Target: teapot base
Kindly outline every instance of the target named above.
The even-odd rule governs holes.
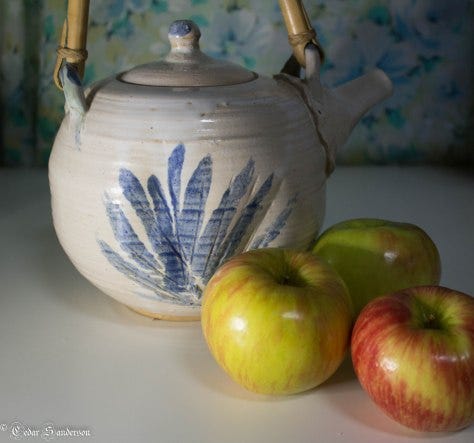
[[[163,314],[150,311],[146,310],[147,309],[138,308],[127,305],[129,309],[137,313],[153,319],[159,320],[188,322],[193,321],[200,321],[201,316],[200,312],[196,314],[183,315],[169,314],[163,313]]]

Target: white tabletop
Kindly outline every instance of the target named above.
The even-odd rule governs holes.
[[[199,323],[176,323],[152,320],[135,313],[104,295],[79,275],[60,248],[51,223],[46,171],[0,171],[0,441],[11,441],[12,426],[34,434],[25,441],[44,441],[33,433],[49,422],[55,429],[83,431],[83,437],[58,437],[53,441],[247,443],[363,442],[374,443],[415,441],[474,442],[474,426],[454,434],[421,434],[404,428],[383,415],[360,388],[348,360],[330,380],[318,388],[300,395],[272,398],[249,393],[229,379],[210,356],[202,336]],[[424,167],[339,167],[329,180],[326,226],[353,217],[375,217],[415,223],[425,229],[438,245],[443,263],[442,284],[474,295],[474,175],[456,170]]]

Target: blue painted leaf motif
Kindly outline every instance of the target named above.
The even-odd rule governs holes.
[[[187,185],[185,192],[183,206],[178,216],[176,227],[177,232],[183,253],[183,258],[188,264],[192,264],[196,243],[199,236],[205,213],[205,206],[209,192],[212,179],[212,161],[209,155],[201,160],[191,177]]]
[[[181,177],[182,169],[184,161],[184,157],[185,149],[183,144],[179,144],[173,151],[168,160],[168,187],[170,194],[173,211],[174,220],[176,224],[178,219],[179,207],[179,201],[181,189]]]
[[[144,190],[138,178],[130,171],[128,169],[122,168],[119,174],[119,182],[122,188],[123,194],[130,203],[135,212],[140,219],[155,252],[159,253],[160,249],[159,237],[159,233],[157,229],[155,217],[154,213],[150,206]]]
[[[257,214],[264,206],[264,200],[272,186],[273,180],[273,174],[271,174],[260,187],[256,194],[243,210],[232,229],[219,248],[219,252],[215,255],[218,259],[217,263],[212,263],[206,270],[204,276],[204,281],[208,281],[218,266],[237,252],[243,250],[252,232],[249,228],[253,225],[254,219]]]
[[[252,244],[251,243],[250,249],[266,248],[269,247],[270,243],[274,240],[279,236],[281,231],[285,226],[288,219],[292,212],[294,206],[296,202],[296,197],[291,198],[293,199],[288,200],[286,207],[282,210],[273,223],[267,228],[263,234],[256,238]]]
[[[150,175],[147,181],[147,193],[138,179],[130,170],[124,168],[119,171],[119,182],[124,196],[143,225],[153,250],[148,250],[146,245],[139,237],[120,205],[106,196],[104,204],[114,236],[127,257],[123,257],[102,240],[97,241],[103,254],[112,266],[131,280],[154,294],[155,299],[185,305],[199,304],[203,286],[222,262],[247,247],[252,234],[265,215],[271,201],[269,194],[274,184],[273,174],[269,175],[255,193],[250,190],[255,184],[255,164],[251,158],[245,166],[232,180],[222,196],[218,207],[213,210],[206,226],[202,229],[206,205],[212,180],[212,160],[209,154],[201,159],[188,182],[181,203],[181,178],[186,148],[180,143],[172,152],[168,160],[168,183],[169,202],[159,179],[154,175]],[[280,234],[293,208],[293,199],[264,233],[251,245],[257,247],[266,246]]]
[[[98,242],[102,252],[107,259],[117,270],[125,275],[129,278],[145,288],[150,290],[156,293],[156,289],[167,283],[157,278],[154,278],[139,268],[129,263],[113,250],[111,248],[107,243],[99,239]],[[171,294],[169,298],[179,300],[178,296]]]
[[[222,196],[219,206],[213,212],[202,234],[199,239],[192,264],[195,275],[201,276],[205,274],[205,270],[209,268],[214,268],[219,259],[217,252],[225,236],[237,210],[238,203],[246,193],[252,181],[254,173],[254,162],[251,158],[242,170],[231,182],[229,186]]]
[[[159,264],[151,253],[147,249],[145,245],[141,242],[119,205],[110,200],[107,196],[105,200],[106,211],[115,237],[119,243],[121,247],[136,264],[144,269],[153,272],[161,267]]]
[[[156,221],[156,229],[159,233],[156,241],[159,245],[158,253],[164,264],[167,273],[171,276],[176,284],[169,288],[174,291],[179,291],[184,289],[188,281],[186,268],[186,264],[183,261],[180,246],[173,231],[173,223],[171,214],[162,190],[161,184],[156,176],[153,175],[148,178],[148,192],[153,202]]]

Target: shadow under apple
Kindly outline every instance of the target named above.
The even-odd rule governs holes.
[[[368,396],[359,383],[355,374],[350,356],[349,353],[334,375],[320,386],[322,396],[323,394],[329,407],[370,429],[389,435],[417,439],[422,439],[431,438],[444,440],[453,433],[418,432],[401,425],[384,414]]]

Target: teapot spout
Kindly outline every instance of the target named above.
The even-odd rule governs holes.
[[[345,104],[346,111],[345,116],[346,121],[340,123],[347,128],[346,130],[349,134],[365,113],[377,104],[390,96],[393,91],[393,87],[392,83],[386,74],[381,69],[376,69],[368,73],[336,88],[332,92],[338,101]]]
[[[321,141],[325,147],[328,158],[327,175],[334,170],[337,152],[344,145],[355,126],[368,110],[391,95],[393,91],[392,82],[382,70],[377,69],[338,87],[332,90],[322,87],[319,81],[319,74],[308,79],[308,86],[312,94],[313,99],[320,109],[316,123]]]
[[[306,71],[306,78],[302,81],[287,70],[282,71],[276,78],[291,84],[300,95],[310,111],[321,143],[325,151],[327,160],[326,165],[326,174],[328,175],[334,170],[336,155],[339,150],[345,143],[354,127],[363,115],[372,107],[392,94],[393,90],[392,82],[382,70],[377,69],[334,89],[328,89],[321,84],[320,75],[321,57],[315,45],[308,44],[305,49]]]

